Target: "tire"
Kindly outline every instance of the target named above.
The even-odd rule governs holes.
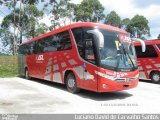
[[[77,87],[76,79],[74,73],[73,74],[72,72],[68,74],[66,78],[66,85],[69,92],[73,93],[77,93],[81,90]]]
[[[29,75],[28,69],[26,67],[25,72],[25,79],[30,80],[31,78]]]
[[[160,72],[156,71],[157,72],[153,72],[151,75],[151,78],[152,82],[157,84],[160,83]]]

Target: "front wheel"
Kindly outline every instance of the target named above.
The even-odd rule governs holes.
[[[29,73],[27,67],[25,70],[25,79],[29,80],[30,78]]]
[[[81,90],[77,87],[77,85],[75,76],[72,72],[68,74],[66,80],[66,85],[69,92],[73,93],[77,93]]]
[[[157,72],[153,72],[151,75],[151,78],[152,82],[157,84],[160,83],[160,72],[156,71]]]

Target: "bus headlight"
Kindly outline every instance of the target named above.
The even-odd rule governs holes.
[[[107,88],[107,85],[106,84],[102,84],[102,88],[105,88],[103,89]]]

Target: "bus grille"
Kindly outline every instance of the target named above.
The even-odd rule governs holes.
[[[138,79],[136,78],[118,78],[114,81],[119,82],[128,82]]]

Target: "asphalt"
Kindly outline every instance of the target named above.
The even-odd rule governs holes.
[[[160,85],[151,83],[144,80],[139,82],[139,84],[136,88],[117,92],[107,93],[97,93],[84,90],[77,94],[69,93],[64,85],[37,79],[28,80],[18,77],[13,78],[0,78],[0,114],[28,114],[33,113],[40,114],[45,113],[43,114],[58,113],[160,113]]]

